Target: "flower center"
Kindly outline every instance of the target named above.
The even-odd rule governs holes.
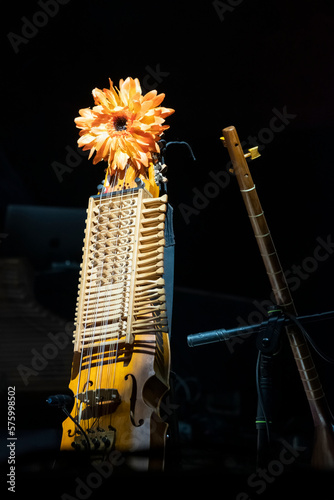
[[[113,123],[115,131],[120,131],[128,129],[127,128],[127,118],[123,116],[119,116],[115,118],[114,119]]]

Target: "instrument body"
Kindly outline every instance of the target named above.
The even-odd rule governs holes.
[[[93,164],[105,161],[107,165],[104,183],[98,196],[89,198],[81,275],[79,283],[74,339],[74,354],[69,387],[74,394],[74,407],[64,422],[61,450],[75,449],[84,452],[93,460],[105,460],[115,449],[121,453],[128,464],[137,469],[162,468],[167,425],[159,415],[161,400],[169,388],[170,355],[167,310],[164,286],[164,229],[167,206],[167,195],[160,196],[160,185],[168,180],[163,175],[166,168],[160,146],[162,133],[170,127],[163,122],[175,110],[160,106],[165,96],[153,90],[143,95],[139,80],[130,77],[120,80],[118,89],[109,78],[110,88],[93,89],[94,107],[79,110],[80,117],[75,118],[76,127],[80,129],[78,143],[93,158]]]
[[[272,289],[276,302],[283,311],[293,315],[297,314],[285,275],[280,262],[250,171],[245,157],[251,156],[250,154],[244,155],[235,127],[231,126],[223,130],[224,145],[227,147],[233,167],[248,214],[260,252]],[[323,389],[306,340],[300,331],[294,326],[287,326],[286,331],[297,367],[311,411],[315,429],[314,446],[312,460],[314,467],[321,469],[334,469],[334,437],[332,424],[333,420]]]
[[[123,181],[127,189],[119,190],[119,184],[112,190],[90,198],[87,216],[82,266],[77,305],[73,363],[69,387],[73,393],[75,400],[71,415],[63,423],[62,450],[88,451],[92,460],[104,460],[112,450],[118,450],[127,457],[127,465],[140,470],[163,469],[167,424],[158,414],[161,400],[169,388],[170,352],[163,273],[164,239],[164,224],[167,207],[167,195],[155,198],[151,193],[157,194],[156,186],[147,179],[135,183],[131,172]]]

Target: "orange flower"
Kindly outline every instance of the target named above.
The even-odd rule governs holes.
[[[166,94],[157,94],[157,90],[152,90],[143,96],[139,80],[128,77],[125,81],[121,79],[119,83],[119,89],[113,87],[113,82],[109,79],[110,89],[94,89],[92,93],[94,98],[95,105],[92,109],[88,108],[79,110],[80,117],[75,118],[76,126],[81,129],[78,144],[84,150],[90,150],[89,159],[96,152],[93,162],[95,164],[103,160],[108,161],[108,174],[111,175],[131,164],[138,172],[144,174],[152,161],[151,153],[159,153],[160,149],[157,143],[164,130],[168,129],[169,125],[163,125],[166,117],[172,114],[175,110],[159,106]]]

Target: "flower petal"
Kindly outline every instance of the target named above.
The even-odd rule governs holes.
[[[122,170],[124,170],[126,165],[129,158],[129,157],[126,153],[119,149],[115,152],[114,159],[114,161],[118,168],[119,168]]]
[[[165,97],[164,93],[158,94],[156,90],[152,90],[143,95],[139,80],[129,77],[120,81],[118,90],[109,78],[110,88],[101,90],[96,87],[92,92],[95,105],[91,108],[84,108],[79,110],[79,117],[75,118],[75,125],[80,129],[78,143],[85,151],[90,150],[89,159],[95,154],[93,165],[105,159],[108,163],[108,172],[112,175],[119,170],[124,170],[129,164],[144,176],[152,160],[151,152],[160,152],[158,141],[163,133],[170,126],[164,125],[165,118],[174,112],[174,110],[160,106]],[[124,121],[124,125],[120,126],[120,119]]]

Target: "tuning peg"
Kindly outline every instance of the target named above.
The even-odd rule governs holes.
[[[226,143],[225,138],[223,135],[221,138],[220,136],[220,140],[222,140],[224,148],[225,147],[227,147]]]
[[[102,183],[101,183],[97,186],[97,190],[99,194],[102,193],[102,194],[104,193],[106,189],[104,185],[103,184],[103,180]]]
[[[154,164],[154,171],[155,181],[158,186],[161,183],[166,183],[167,181],[167,179],[164,174],[167,172],[167,168],[168,169],[166,164],[162,164],[161,162],[156,162],[158,163]]]
[[[255,147],[248,149],[248,153],[244,154],[245,158],[250,158],[252,160],[259,158],[261,156],[258,150],[258,146],[255,146]]]
[[[141,189],[139,188],[144,188],[145,186],[144,182],[143,181],[140,177],[136,177],[135,180],[136,183],[138,188]]]

